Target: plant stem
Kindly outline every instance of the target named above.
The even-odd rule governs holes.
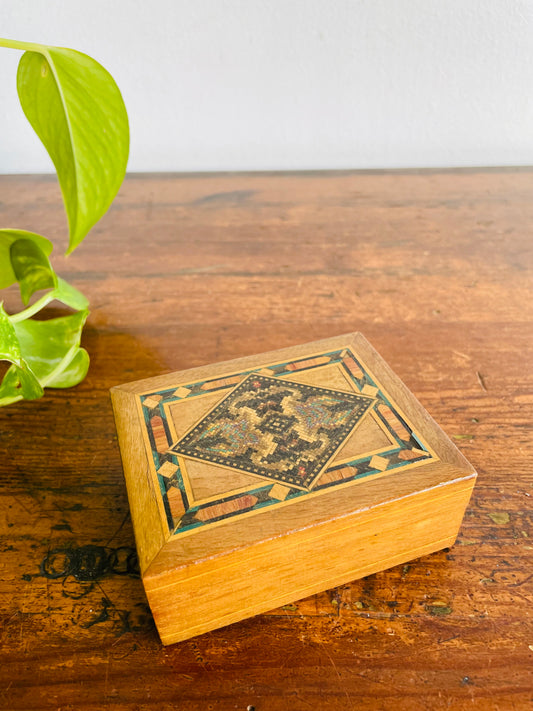
[[[51,301],[55,298],[55,290],[52,291],[45,294],[33,304],[17,314],[9,315],[9,319],[13,324],[27,319],[39,311]]]
[[[0,47],[10,48],[25,51],[34,51],[43,53],[44,46],[36,43],[34,43],[8,39],[4,38],[0,38]]]

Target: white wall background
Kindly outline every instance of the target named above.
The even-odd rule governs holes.
[[[112,73],[122,90],[130,116],[132,139],[129,169],[135,171],[349,168],[533,164],[533,1],[521,0],[0,0],[0,34],[5,37],[72,47],[92,55]],[[0,173],[51,172],[53,167],[18,107],[15,80],[19,52],[0,48]]]

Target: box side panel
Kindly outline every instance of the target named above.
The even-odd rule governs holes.
[[[456,538],[474,483],[473,477],[411,495],[347,517],[254,546],[189,568],[186,576],[169,571],[166,575],[146,576],[144,582],[149,602],[163,643],[170,644],[272,609],[276,607],[451,545]]]
[[[143,443],[143,436],[134,396],[119,389],[112,389],[111,394],[128,496],[129,505],[134,529],[141,574],[145,571],[164,544],[165,540],[157,498],[150,475],[146,454]]]
[[[333,487],[322,495],[305,497],[270,511],[251,516],[223,521],[219,527],[206,528],[187,537],[171,536],[150,566],[150,577],[165,575],[172,569],[178,579],[178,568],[184,571],[200,569],[200,563],[209,559],[222,558],[239,550],[246,554],[252,550],[261,550],[258,546],[272,539],[287,538],[305,529],[309,529],[324,525],[333,526],[336,519],[373,509],[377,511],[382,506],[400,499],[405,500],[416,492],[436,489],[453,481],[471,479],[458,470],[437,461],[402,473],[394,473],[384,479],[362,480],[344,487]],[[187,577],[186,571],[181,577]]]

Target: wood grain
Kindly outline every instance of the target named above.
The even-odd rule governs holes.
[[[533,358],[532,354],[533,170],[374,172],[370,173],[130,176],[109,215],[72,257],[53,259],[57,270],[90,297],[92,311],[84,341],[93,359],[88,379],[75,390],[50,392],[41,402],[18,404],[0,412],[1,653],[0,706],[7,709],[244,709],[253,705],[257,711],[376,709],[528,709],[533,702],[532,456]],[[355,331],[363,332],[480,473],[456,546],[183,643],[163,648],[158,640],[132,556],[134,542],[108,390],[119,383]],[[67,245],[59,191],[52,178],[0,177],[1,224],[39,231]],[[19,298],[12,289],[5,298],[7,310],[16,308]]]

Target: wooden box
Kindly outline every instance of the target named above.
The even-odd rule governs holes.
[[[116,386],[111,390],[143,583],[163,644],[170,644],[237,621],[451,545],[455,539],[476,478],[475,471],[392,371],[359,333]]]

